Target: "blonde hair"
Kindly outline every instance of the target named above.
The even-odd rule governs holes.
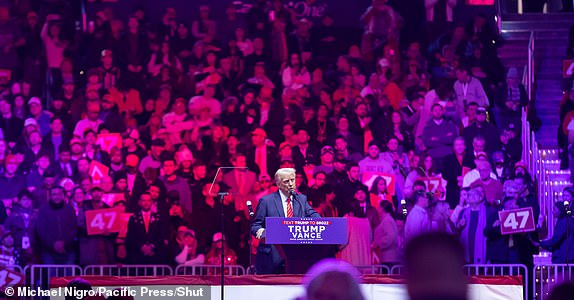
[[[279,184],[280,180],[283,176],[285,176],[296,173],[296,170],[293,168],[281,168],[277,170],[274,177],[277,184]]]

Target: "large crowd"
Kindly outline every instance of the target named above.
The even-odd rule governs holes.
[[[68,15],[0,8],[1,56],[0,61],[0,206],[1,240],[0,261],[4,264],[112,264],[116,263],[180,265],[219,264],[222,250],[227,264],[249,265],[259,241],[250,237],[248,200],[256,210],[259,197],[277,190],[273,176],[278,168],[296,168],[298,192],[308,195],[309,202],[322,216],[349,218],[349,244],[341,246],[337,256],[354,265],[402,263],[405,242],[426,231],[443,231],[459,236],[465,247],[468,263],[522,263],[530,266],[539,245],[555,251],[555,261],[574,259],[574,246],[564,248],[561,237],[540,243],[536,232],[502,236],[497,211],[532,206],[538,228],[544,227],[533,178],[521,160],[522,109],[530,103],[517,68],[504,68],[496,55],[500,39],[489,17],[476,15],[466,23],[453,23],[451,0],[427,8],[427,31],[413,35],[404,30],[411,23],[384,0],[374,0],[366,10],[354,35],[345,37],[338,29],[336,18],[328,14],[314,20],[299,18],[280,0],[256,0],[247,14],[240,14],[229,4],[222,19],[211,18],[212,7],[200,5],[197,20],[181,20],[175,9],[167,7],[159,23],[151,21],[140,7],[124,19],[107,9],[97,12],[85,32],[70,30]],[[115,208],[132,214],[123,232],[91,232],[95,224],[88,211]],[[572,221],[563,205],[557,205],[563,223]],[[245,167],[249,169],[224,170],[214,179],[219,167]],[[225,232],[219,230],[221,207],[224,212]],[[219,191],[230,192],[221,203],[217,195]],[[562,233],[571,244],[571,233]],[[574,189],[563,194],[573,196]]]

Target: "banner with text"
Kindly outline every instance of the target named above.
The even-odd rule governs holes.
[[[369,189],[373,186],[372,185],[378,177],[382,177],[384,179],[387,186],[387,193],[391,195],[392,196],[394,196],[396,192],[396,184],[395,175],[386,173],[378,172],[364,172],[362,178],[362,183],[366,185]]]

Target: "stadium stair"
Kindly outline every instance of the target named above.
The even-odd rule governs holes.
[[[534,86],[535,94],[535,106],[539,117],[542,121],[542,126],[535,135],[542,148],[551,148],[557,146],[556,136],[559,125],[559,104],[562,98],[562,60],[565,55],[569,29],[574,23],[574,14],[556,14],[531,14],[503,16],[502,20],[502,35],[504,39],[504,44],[499,50],[499,55],[505,67],[517,67],[520,71],[526,65],[528,57],[528,44],[530,33],[534,31],[535,45],[535,82]]]

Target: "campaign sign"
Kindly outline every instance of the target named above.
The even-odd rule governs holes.
[[[447,184],[446,180],[443,179],[442,176],[437,176],[435,177],[428,177],[420,178],[425,184],[427,188],[427,192],[428,191],[434,194],[439,199],[444,200],[446,195],[446,191],[445,189]]]
[[[2,292],[8,287],[12,287],[26,283],[25,282],[25,275],[8,269],[4,269],[0,270],[0,292]]]
[[[396,186],[395,175],[386,173],[378,172],[372,172],[368,171],[363,173],[362,179],[362,183],[364,184],[370,189],[375,180],[379,177],[383,177],[387,185],[387,193],[393,196],[395,195]]]
[[[94,235],[108,233],[115,233],[121,231],[121,218],[122,210],[117,208],[113,208],[111,209],[90,210],[85,212],[86,218],[86,224],[88,235]]]
[[[118,133],[108,133],[106,134],[99,134],[97,139],[96,141],[96,145],[100,146],[100,149],[105,152],[110,153],[112,148],[117,147],[115,148],[121,149],[122,147],[122,138],[120,134]]]
[[[292,218],[268,217],[266,220],[266,244],[327,244],[333,245],[346,244],[348,241],[348,228],[347,219],[343,218]]]
[[[535,229],[532,207],[518,209],[502,211],[499,212],[499,217],[501,232],[503,235],[534,231]]]
[[[92,180],[92,183],[97,186],[100,185],[102,178],[108,175],[109,171],[109,168],[103,164],[100,163],[94,160],[90,163],[89,170],[89,174]]]
[[[106,203],[108,206],[113,207],[115,203],[121,201],[125,201],[125,195],[121,193],[107,193],[102,196],[102,202]]]

